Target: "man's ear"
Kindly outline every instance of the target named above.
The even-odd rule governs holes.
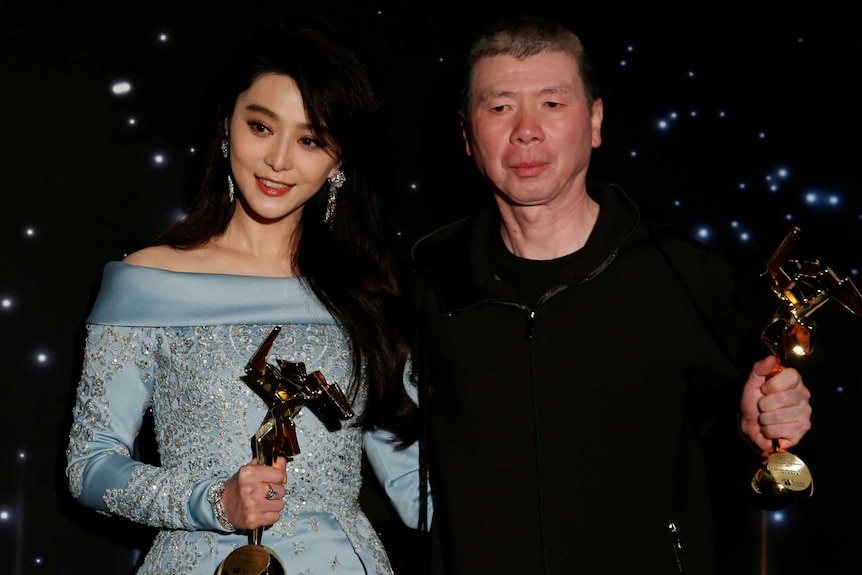
[[[459,114],[460,120],[461,131],[465,144],[465,150],[468,156],[472,156],[471,149],[471,138],[469,122],[465,117],[463,113]]]

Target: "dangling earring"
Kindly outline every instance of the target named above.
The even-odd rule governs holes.
[[[229,155],[229,145],[227,139],[223,139],[221,143],[221,151],[224,158],[227,159]]]
[[[228,174],[227,177],[228,188],[229,202],[232,203],[235,197],[235,189],[233,181],[230,174]]]
[[[334,173],[332,177],[328,178],[329,186],[329,191],[324,218],[324,222],[330,225],[331,227],[336,205],[337,192],[344,184],[346,180],[344,172],[339,169]]]

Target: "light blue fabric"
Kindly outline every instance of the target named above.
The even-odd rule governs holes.
[[[299,279],[179,273],[112,262],[106,265],[101,289],[88,320],[85,354],[67,455],[70,490],[83,505],[161,529],[139,573],[164,575],[184,573],[212,575],[230,551],[249,542],[246,533],[223,533],[205,496],[214,481],[227,478],[251,459],[250,438],[265,418],[266,405],[241,379],[246,364],[276,324],[282,327],[268,358],[305,363],[307,371],[320,371],[330,383],[338,383],[361,411],[366,390],[345,389],[351,372],[351,355],[345,334]],[[262,543],[277,553],[291,575],[392,573],[384,548],[358,503],[363,443],[371,449],[375,471],[408,525],[417,525],[418,495],[418,447],[398,452],[383,431],[365,434],[348,424],[332,432],[307,408],[294,417],[301,450],[287,466],[288,482],[283,517],[263,534]],[[147,409],[152,411],[160,459],[159,465],[144,464],[133,457],[136,441]]]

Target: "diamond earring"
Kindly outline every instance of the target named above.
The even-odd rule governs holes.
[[[338,190],[343,186],[346,181],[345,173],[339,169],[328,179],[329,185],[329,190],[324,217],[324,222],[331,226],[333,221],[336,204]]]

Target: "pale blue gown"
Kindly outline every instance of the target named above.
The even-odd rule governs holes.
[[[347,392],[353,359],[344,332],[299,279],[170,272],[112,261],[106,265],[100,292],[87,321],[86,347],[67,456],[70,491],[84,506],[160,529],[139,571],[140,575],[213,574],[230,551],[249,542],[247,533],[223,531],[206,496],[212,483],[230,476],[252,459],[250,439],[266,416],[266,405],[242,379],[246,364],[276,324],[282,328],[267,358],[305,363],[308,372],[320,371],[329,383],[337,383]],[[279,556],[290,575],[391,574],[392,570],[383,545],[359,505],[363,448],[368,450],[375,471],[406,524],[414,528],[418,522],[418,447],[395,451],[387,432],[366,433],[348,424],[332,432],[306,407],[294,418],[301,452],[288,463],[285,508],[279,521],[264,532],[261,542]],[[161,465],[147,465],[131,457],[147,409],[152,412]],[[365,389],[357,395],[354,410],[361,411]]]

